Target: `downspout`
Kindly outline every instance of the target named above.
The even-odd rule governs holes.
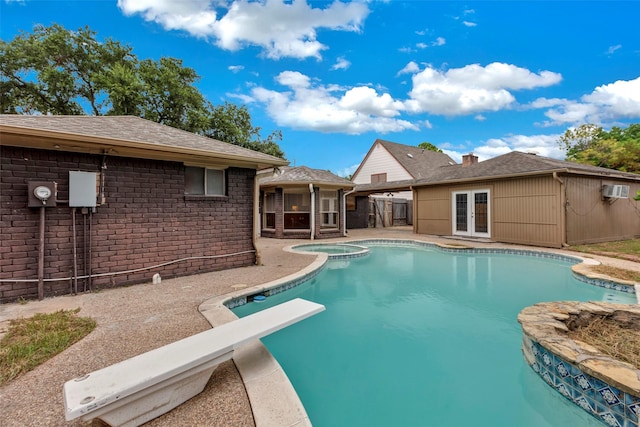
[[[569,246],[567,243],[567,218],[566,199],[566,191],[565,182],[559,177],[557,172],[553,172],[553,179],[559,183],[560,185],[561,211],[561,231],[562,239],[561,246],[564,247]]]
[[[311,208],[310,227],[311,231],[310,232],[310,240],[314,240],[315,228],[315,197],[313,185],[314,184],[310,183],[309,186],[311,201]]]
[[[260,194],[259,185],[259,180],[257,174],[254,177],[254,208],[253,223],[252,244],[256,258],[255,263],[257,265],[261,265],[261,256],[259,250],[258,252],[257,240],[260,230],[260,224],[259,201]]]
[[[342,217],[343,221],[343,236],[345,237],[347,236],[346,215],[347,208],[346,205],[346,197],[351,194],[355,192],[355,189],[351,189],[353,190],[343,193]]]
[[[417,190],[411,186],[410,185],[410,189],[412,192],[412,225],[413,233],[418,235],[417,226]]]

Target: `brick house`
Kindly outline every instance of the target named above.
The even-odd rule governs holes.
[[[345,214],[346,210],[345,197],[356,185],[344,178],[339,177],[326,170],[313,169],[303,166],[301,167],[284,167],[259,174],[261,215],[261,233],[262,237],[283,238],[300,238],[319,239],[340,237],[345,235]]]
[[[258,231],[257,170],[287,165],[285,160],[131,116],[34,116],[0,115],[0,302],[72,293],[80,291],[151,281],[156,273],[165,278],[188,275],[254,264],[257,256],[254,241]]]

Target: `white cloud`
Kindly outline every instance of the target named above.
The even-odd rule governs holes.
[[[331,68],[333,70],[344,70],[348,69],[351,65],[351,62],[347,60],[343,57],[339,57],[336,62]]]
[[[360,164],[361,163],[358,163],[342,169],[335,171],[331,171],[336,175],[342,177],[346,177],[351,175],[356,171]],[[364,154],[362,157],[364,158]]]
[[[563,160],[566,155],[565,151],[559,147],[558,141],[561,135],[558,134],[543,135],[511,135],[500,138],[492,138],[485,141],[473,149],[473,154],[477,155],[480,161],[482,161],[508,153],[512,151],[529,152],[544,156]],[[446,146],[452,149],[442,150],[457,162],[461,162],[462,156],[468,153],[469,151],[455,149],[447,144],[443,144],[442,147]]]
[[[213,38],[217,46],[223,49],[235,51],[249,45],[262,47],[268,58],[278,59],[283,57],[302,58],[313,57],[321,59],[321,52],[327,47],[316,39],[318,29],[328,29],[338,31],[360,31],[362,25],[369,12],[367,5],[360,2],[343,3],[337,0],[324,9],[310,7],[306,0],[287,2],[283,0],[253,1],[243,0],[233,1],[228,4],[211,0],[118,0],[118,6],[125,15],[141,14],[145,20],[155,22],[169,30],[183,30],[194,36],[204,38]]]
[[[360,86],[347,89],[333,85],[322,85],[299,72],[287,71],[279,74],[276,79],[279,84],[286,86],[288,90],[280,92],[259,87],[252,89],[252,97],[255,101],[265,104],[268,113],[279,126],[287,126],[295,129],[314,130],[322,132],[338,132],[350,134],[359,134],[371,131],[379,133],[398,132],[406,130],[418,130],[418,126],[408,121],[395,118],[403,108],[402,102],[396,101],[387,93],[380,94],[373,88],[366,86]]]
[[[467,27],[476,27],[477,25],[477,23],[468,21],[463,21],[463,25],[465,25]]]
[[[446,71],[439,71],[430,66],[412,76],[413,88],[409,93],[411,99],[406,102],[407,108],[414,112],[428,112],[433,114],[452,115],[460,115],[477,113],[485,111],[497,111],[509,107],[515,102],[515,98],[509,90],[517,90],[548,86],[558,83],[561,79],[560,74],[547,71],[543,71],[537,74],[525,69],[510,64],[498,63],[493,63],[484,67],[474,64],[459,68]],[[416,71],[417,65],[411,61],[400,73]]]
[[[609,55],[611,55],[621,48],[622,48],[622,45],[618,44],[619,45],[611,46],[609,47],[606,53]]]
[[[233,65],[228,67],[228,69],[234,73],[237,73],[243,70],[244,68],[244,66],[240,65]]]
[[[406,74],[412,74],[418,72],[420,69],[418,64],[412,61],[411,60],[404,68],[399,71],[398,71],[397,75]]]
[[[435,41],[433,43],[432,41],[432,46],[442,46],[446,44],[446,39],[442,37],[437,37]]]
[[[541,98],[534,101],[531,106],[535,108],[550,108],[544,113],[550,120],[542,124],[548,126],[552,126],[569,124],[576,125],[584,123],[591,123],[601,125],[605,125],[621,119],[640,118],[640,77],[633,80],[625,81],[620,80],[613,83],[600,86],[594,89],[592,93],[582,96],[579,101],[562,99],[551,99]]]

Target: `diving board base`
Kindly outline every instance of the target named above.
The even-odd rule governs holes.
[[[201,393],[205,388],[217,366],[221,363],[232,358],[233,351],[215,360],[157,384],[133,395],[128,396],[112,404],[92,412],[82,417],[85,422],[98,418],[110,426],[129,427],[139,426],[168,412]]]

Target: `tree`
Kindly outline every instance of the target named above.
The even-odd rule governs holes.
[[[567,130],[559,140],[560,146],[567,150],[566,160],[633,173],[640,173],[640,124],[632,124],[626,129],[614,127],[608,132],[597,126],[590,124],[584,124],[577,128]]]
[[[181,59],[164,57],[157,61],[148,59],[139,61],[130,48],[110,39],[101,42],[96,39],[96,33],[86,27],[73,32],[55,24],[50,27],[36,26],[32,34],[22,33],[10,42],[0,41],[0,112],[9,114],[120,115],[133,115],[170,126],[216,138],[220,140],[283,158],[285,157],[278,144],[282,137],[281,131],[274,131],[263,140],[260,136],[260,128],[252,126],[250,114],[246,108],[227,103],[223,106],[213,107],[194,85],[200,78],[194,69],[184,66]]]
[[[272,132],[266,139],[262,139],[260,135],[261,128],[252,126],[250,114],[246,106],[239,106],[226,102],[222,105],[212,107],[210,113],[208,127],[203,133],[209,137],[275,156],[280,158],[284,158],[284,154],[281,150],[277,142],[282,140],[282,133],[278,130]]]
[[[423,149],[440,153],[444,152],[443,151],[433,144],[429,142],[423,142],[417,145],[421,148]]]
[[[95,34],[86,27],[75,32],[69,31],[59,25],[55,24],[49,28],[37,24],[32,34],[21,33],[10,44],[0,40],[0,79],[3,92],[2,113],[83,114],[86,106],[92,114],[100,114],[105,100],[105,95],[100,84],[104,70],[129,57],[131,48],[109,40],[99,44],[95,39]]]

